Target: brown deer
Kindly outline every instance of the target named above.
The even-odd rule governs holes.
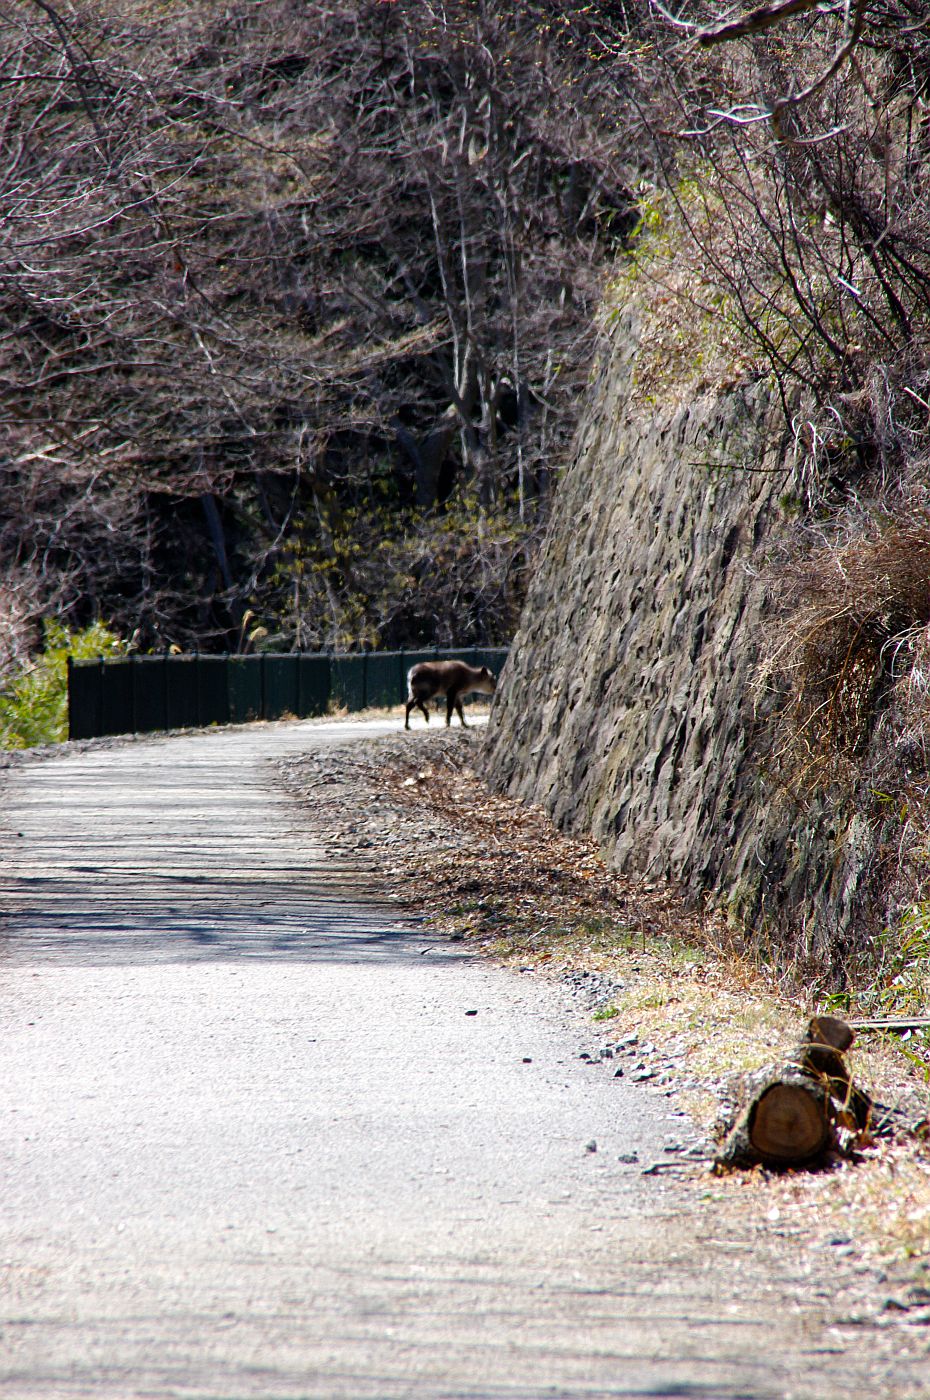
[[[445,695],[447,702],[446,726],[450,726],[453,710],[457,711],[462,725],[467,728],[460,697],[469,692],[493,694],[496,688],[496,679],[487,667],[475,668],[459,660],[418,663],[408,671],[408,698],[406,706],[405,729],[409,729],[410,712],[416,706],[421,710],[428,724],[429,715],[425,702],[437,695]]]

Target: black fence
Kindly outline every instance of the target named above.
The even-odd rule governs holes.
[[[507,648],[468,648],[457,650],[428,650],[348,654],[168,655],[68,660],[69,732],[70,739],[294,717],[316,717],[343,707],[350,712],[398,704],[405,698],[407,669],[421,661],[458,657],[476,666],[488,665],[497,675],[508,654]]]

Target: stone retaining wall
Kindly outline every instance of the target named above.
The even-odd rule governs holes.
[[[560,485],[549,533],[493,710],[484,752],[485,771],[499,789],[541,804],[567,830],[593,834],[619,869],[672,880],[693,897],[715,892],[761,938],[788,938],[792,956],[812,956],[821,966],[841,959],[866,851],[853,821],[841,832],[829,811],[799,811],[766,777],[772,742],[754,707],[753,681],[768,620],[762,572],[773,548],[792,526],[782,504],[792,489],[792,464],[785,445],[784,419],[767,386],[755,382],[653,414],[630,406],[630,377],[636,351],[635,320],[627,316],[599,369],[575,461]]]

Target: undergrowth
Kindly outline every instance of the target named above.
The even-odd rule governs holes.
[[[823,841],[833,837],[832,866],[825,856],[824,878],[835,881],[837,898],[850,899],[835,875],[842,861],[858,883],[851,899],[850,937],[845,953],[846,985],[831,994],[865,1015],[914,1015],[930,998],[930,891],[927,880],[930,851],[930,521],[888,516],[863,522],[778,569],[771,583],[781,596],[780,618],[756,677],[756,712],[769,731],[771,751],[766,760],[768,780],[794,804],[796,831],[807,821],[817,825]]]
[[[99,621],[74,633],[51,618],[44,625],[44,650],[14,677],[0,694],[0,749],[20,749],[64,741],[68,736],[67,662],[69,655],[77,659],[119,654],[125,646],[112,631]]]
[[[912,738],[919,740],[921,767],[925,767],[927,729],[930,724],[930,636],[930,524],[892,521],[846,541],[821,548],[781,570],[778,582],[785,590],[786,604],[778,639],[762,663],[758,679],[759,691],[781,688],[784,697],[777,718],[784,756],[789,755],[792,781],[801,791],[835,783],[839,774],[855,777],[881,711],[896,705]]]

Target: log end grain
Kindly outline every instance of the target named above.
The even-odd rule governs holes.
[[[752,1147],[762,1161],[773,1163],[799,1163],[813,1159],[827,1147],[830,1136],[830,1123],[826,1095],[816,1084],[782,1082],[773,1084],[755,1102],[749,1129],[749,1137]]]

